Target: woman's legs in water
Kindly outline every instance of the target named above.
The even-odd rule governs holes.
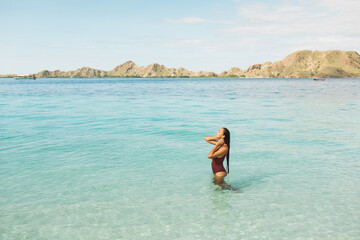
[[[215,172],[214,179],[213,183],[215,184],[223,187],[225,184],[224,178],[228,175],[227,174],[226,172],[217,172],[216,174]]]
[[[239,189],[233,187],[228,184],[224,181],[224,179],[227,175],[227,173],[225,172],[218,172],[214,175],[214,179],[213,183],[220,186],[221,187],[223,188],[221,189],[226,189],[231,190],[238,191]]]

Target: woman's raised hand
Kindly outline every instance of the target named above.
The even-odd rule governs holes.
[[[209,136],[204,138],[206,142],[207,140],[207,142],[212,144],[215,145],[217,143],[218,139],[216,136]]]
[[[216,144],[218,146],[220,146],[224,144],[225,143],[224,140],[225,136],[223,135]]]

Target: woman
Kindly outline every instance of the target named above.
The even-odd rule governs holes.
[[[229,163],[230,141],[230,133],[228,129],[223,127],[218,130],[215,137],[205,137],[204,139],[208,142],[215,145],[213,149],[209,152],[208,157],[212,159],[211,162],[212,168],[214,175],[214,184],[216,184],[224,188],[225,187],[231,187],[224,182],[224,178],[226,177],[229,172]],[[223,162],[226,156],[227,160],[227,172],[223,166]]]

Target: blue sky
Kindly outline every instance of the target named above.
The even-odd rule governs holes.
[[[253,64],[280,60],[295,51],[307,49],[312,50],[350,50],[360,52],[360,29],[357,25],[360,21],[360,0],[311,0],[293,1],[283,0],[271,1],[213,0],[151,1],[129,0],[125,1],[105,0],[100,1],[36,0],[28,1],[0,0],[0,74],[14,73],[18,74],[35,73],[45,69],[52,70],[73,70],[85,66],[108,71],[130,59],[138,65],[146,66],[155,62],[170,67],[184,67],[193,71],[214,71],[219,73],[232,67],[247,68]]]

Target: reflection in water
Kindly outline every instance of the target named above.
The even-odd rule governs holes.
[[[209,195],[212,206],[214,210],[219,210],[223,211],[232,208],[232,205],[228,202],[231,202],[231,198],[233,193],[239,193],[243,192],[239,188],[234,186],[232,183],[228,182],[225,184],[229,186],[228,187],[224,187],[217,185],[213,183],[213,176],[211,175],[209,183]]]
[[[220,186],[212,185],[211,188],[211,190],[209,194],[210,200],[211,201],[213,210],[218,211],[223,211],[225,213],[228,212],[223,210],[226,210],[232,208],[231,204],[229,203],[230,197],[229,192],[227,191],[222,190]]]

